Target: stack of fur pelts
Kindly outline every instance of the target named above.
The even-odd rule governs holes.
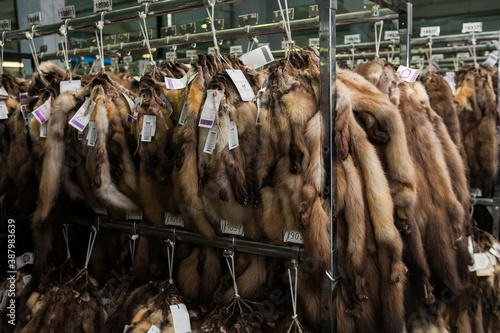
[[[355,69],[388,97],[394,105],[398,107],[400,116],[403,121],[409,155],[400,160],[399,165],[413,165],[414,174],[409,178],[413,187],[416,194],[415,201],[405,207],[406,219],[402,220],[397,208],[400,204],[395,199],[396,219],[404,241],[404,258],[409,271],[409,288],[405,289],[406,307],[406,323],[408,331],[445,330],[443,319],[449,314],[449,325],[454,332],[457,328],[457,323],[466,313],[464,295],[468,274],[467,265],[473,263],[467,248],[466,235],[471,233],[469,211],[470,201],[463,161],[442,120],[431,107],[428,97],[421,83],[410,84],[402,81],[393,67],[379,60],[360,65]],[[375,142],[383,143],[386,139],[385,133],[380,131],[381,122],[359,118],[360,122],[368,131],[370,139]],[[392,178],[395,171],[387,170],[388,179]],[[388,159],[393,159],[397,156],[384,154]],[[391,185],[392,193],[400,187]]]

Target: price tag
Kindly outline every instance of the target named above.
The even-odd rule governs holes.
[[[58,13],[60,20],[70,19],[74,19],[76,17],[75,14],[75,7],[74,5],[70,5],[70,6],[61,7],[58,9]]]
[[[219,220],[221,232],[224,234],[226,234],[244,236],[244,230],[243,225],[234,225],[230,224],[227,220],[220,219],[222,220]]]
[[[452,91],[453,95],[455,95],[456,88],[455,81],[455,72],[446,72],[445,80],[446,80],[450,87]]]
[[[203,152],[205,153],[212,154],[216,146],[218,134],[218,125],[214,124],[210,130],[207,136],[207,139],[204,148]]]
[[[197,75],[197,73],[194,69],[190,69],[183,78],[179,79],[177,79],[169,78],[165,77],[166,88],[169,89],[182,89],[186,87]]]
[[[203,108],[200,119],[199,126],[206,128],[212,128],[218,110],[220,105],[221,100],[224,95],[222,91],[218,90],[209,89],[207,92],[207,96]]]
[[[263,46],[249,52],[241,56],[240,59],[246,66],[252,67],[256,69],[274,61],[274,58],[269,47],[267,46]]]
[[[165,225],[172,226],[180,227],[184,228],[184,222],[181,216],[179,215],[175,216],[169,213],[170,212],[165,212]]]
[[[29,14],[25,17],[27,17],[28,24],[29,26],[40,25],[41,23],[41,12],[37,12],[35,13]]]
[[[475,253],[473,254],[474,260],[474,264],[473,266],[469,266],[469,271],[472,272],[480,270],[483,270],[487,268],[490,261],[488,255],[484,253]]]
[[[47,121],[50,117],[51,105],[51,96],[47,101],[34,111],[32,113],[35,118],[41,123],[43,123]]]
[[[124,56],[123,59],[124,62],[127,63],[131,63],[133,60],[132,56]]]
[[[483,64],[485,66],[489,66],[493,67],[496,66],[497,63],[499,58],[498,56],[492,53],[490,53],[488,58],[487,59]]]
[[[139,221],[143,219],[143,215],[142,210],[141,212],[131,213],[127,213],[126,216],[126,220],[134,220]]]
[[[170,103],[166,97],[162,92],[159,97],[162,102],[163,102],[165,106],[168,110],[170,116],[173,112],[173,108]]]
[[[217,54],[215,52],[215,48],[213,47],[209,47],[208,50],[208,55],[213,55]]]
[[[145,115],[144,117],[142,129],[141,134],[141,141],[144,142],[151,142],[151,139],[153,135],[153,127],[156,122],[156,118],[155,116],[151,116]],[[154,120],[154,125],[153,123]]]
[[[93,9],[94,7],[94,12],[97,12],[108,11],[112,10],[112,0],[93,0],[93,5],[94,3]]]
[[[39,126],[39,134],[40,138],[45,138],[47,137],[48,127],[48,122],[44,122],[46,123],[41,123]]]
[[[384,33],[384,40],[392,40],[399,39],[399,31],[397,30],[386,30]]]
[[[93,100],[92,102],[89,97],[86,97],[84,102],[69,122],[69,124],[79,131],[83,131],[86,127],[87,125],[90,121],[91,116],[94,110],[96,104]]]
[[[228,143],[229,147],[229,150],[231,150],[239,146],[238,135],[238,133],[237,124],[233,121],[230,122],[229,131],[230,131]]]
[[[10,31],[11,29],[11,20],[6,19],[4,20],[0,20],[0,31]]]
[[[463,23],[462,28],[462,33],[469,33],[478,32],[482,32],[482,28],[483,24],[482,22],[473,22],[469,23]]]
[[[404,81],[409,82],[415,82],[419,75],[419,71],[414,69],[409,68],[404,66],[399,66],[397,72]]]
[[[277,11],[273,11],[273,22],[279,22],[283,19],[282,18],[281,10],[275,10]],[[294,8],[289,8],[288,11],[288,17],[287,19],[287,14],[285,10],[283,10],[283,13],[286,19],[294,20]]]
[[[500,260],[500,253],[498,250],[493,247],[491,247],[489,251],[492,255],[493,255],[498,259]]]
[[[8,99],[9,96],[8,93],[4,87],[2,87],[4,86],[0,87],[0,99]]]
[[[34,253],[28,252],[16,258],[16,269],[18,270],[24,266],[29,264],[33,264],[34,259],[33,254]]]
[[[303,244],[303,239],[302,235],[299,231],[293,230],[287,230],[283,231],[283,242],[287,243],[302,244]]]
[[[184,124],[188,114],[188,104],[187,100],[186,100],[183,105],[179,119],[178,124],[182,125]]]
[[[86,139],[87,141],[87,145],[93,147],[95,147],[96,142],[97,138],[98,131],[97,129],[97,125],[95,121],[90,121],[89,124],[89,128]]]
[[[71,92],[81,88],[81,80],[75,80],[71,81],[61,81],[60,84],[60,92],[61,94],[67,91],[69,91]]]
[[[243,53],[243,50],[241,45],[233,45],[235,46],[230,46],[230,54],[239,54]]]
[[[236,87],[239,93],[242,100],[243,101],[251,101],[254,99],[255,95],[250,84],[248,82],[246,78],[241,70],[236,70],[226,69],[226,71],[232,80]]]
[[[439,36],[440,34],[440,26],[434,26],[430,27],[421,27],[420,32],[420,37],[426,37]]]
[[[198,54],[197,50],[187,50],[186,53],[186,57],[191,58],[195,58],[199,55]]]
[[[150,329],[146,332],[149,333],[161,333],[161,329],[154,325],[152,325]]]
[[[8,119],[8,109],[5,100],[0,100],[0,120]]]
[[[188,310],[184,304],[179,304],[175,305],[170,305],[170,310],[172,315],[174,327],[174,331],[176,332],[187,333],[191,333],[190,319]]]
[[[344,38],[344,44],[348,44],[359,43],[361,42],[360,35],[361,34],[353,34],[351,35],[345,35]]]
[[[309,46],[312,47],[319,47],[320,43],[320,39],[318,38],[309,38]]]

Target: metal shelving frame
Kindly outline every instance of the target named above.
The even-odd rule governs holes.
[[[335,97],[334,88],[336,77],[335,63],[336,43],[336,25],[372,22],[399,18],[400,46],[400,57],[403,63],[410,63],[411,53],[412,4],[402,0],[374,0],[372,1],[390,10],[381,9],[378,16],[374,16],[371,11],[337,15],[337,0],[317,0],[319,13],[318,18],[292,21],[291,25],[294,30],[319,27],[320,47],[320,80],[321,84],[320,111],[322,115],[324,138],[324,163],[327,171],[324,195],[330,206],[331,248],[331,257],[330,268],[326,273],[322,284],[321,315],[321,331],[325,333],[338,332],[335,318],[336,308],[336,293],[339,276],[338,271],[336,215],[336,193],[332,190],[336,181],[336,174],[332,174],[332,167],[336,152],[333,135],[335,116]],[[225,249],[233,247],[238,251],[290,260],[303,257],[302,250],[297,246],[277,246],[231,237],[218,237],[213,240],[208,240],[199,235],[185,231],[169,228],[155,228],[135,223],[119,221],[106,221],[98,217],[98,226],[121,232],[181,241]],[[138,13],[142,11],[151,17],[209,6],[208,0],[166,0],[89,16],[68,21],[69,32],[94,27],[95,21],[104,20],[106,25],[140,19]],[[261,35],[271,30],[273,34],[284,32],[283,22],[217,31],[217,39],[225,39]],[[57,23],[37,26],[33,28],[2,33],[5,41],[16,41],[26,39],[26,32],[34,32],[35,37],[57,34],[62,23]],[[197,34],[168,37],[151,41],[151,47],[156,48],[211,40],[210,32]],[[118,46],[120,51],[125,51],[125,47],[132,49],[142,49],[146,48],[142,42],[110,45],[106,46],[109,52]],[[243,0],[218,0],[216,4],[224,4]],[[84,55],[86,50],[72,50],[74,55]],[[49,59],[53,54],[47,54],[41,59]],[[97,54],[94,50],[89,49],[90,53]],[[54,53],[55,58],[60,56]]]

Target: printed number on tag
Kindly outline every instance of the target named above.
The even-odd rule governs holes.
[[[184,222],[181,216],[179,215],[175,216],[169,213],[170,212],[165,212],[165,225],[169,226],[173,226],[180,227],[184,228]]]
[[[244,236],[244,230],[243,225],[234,225],[230,224],[227,220],[222,220],[222,219],[219,221],[221,230],[222,234],[226,234]]]
[[[303,239],[302,235],[299,231],[293,230],[285,230],[283,233],[283,242],[290,243],[299,244],[303,244]]]

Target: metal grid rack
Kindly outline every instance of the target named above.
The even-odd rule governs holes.
[[[336,41],[336,25],[372,22],[399,18],[400,46],[400,57],[403,65],[411,62],[412,3],[401,0],[372,0],[376,3],[390,10],[381,9],[375,17],[371,11],[337,15],[337,0],[318,0],[319,17],[311,19],[292,21],[291,26],[294,31],[319,27],[320,47],[320,78],[321,86],[320,109],[323,119],[325,139],[323,150],[326,170],[325,198],[329,203],[331,210],[331,264],[321,286],[322,292],[321,308],[322,332],[338,332],[335,320],[336,288],[338,281],[338,261],[336,247],[336,214],[335,207],[336,193],[332,193],[335,176],[331,171],[336,152],[336,148],[332,137],[335,118],[335,94],[332,94],[336,78],[335,63]],[[134,223],[119,221],[101,221],[99,217],[99,226],[105,228],[122,232],[182,241],[226,249],[232,246],[238,251],[285,259],[301,258],[303,254],[299,246],[276,246],[232,237],[228,238],[218,237],[213,240],[208,240],[199,235],[185,231],[169,228],[155,228]],[[112,11],[67,21],[69,32],[93,27],[95,22],[103,20],[108,24],[130,21],[139,19],[138,12],[145,11],[151,17],[209,6],[207,0],[166,0],[120,10]],[[261,35],[267,33],[284,33],[283,22],[278,23],[217,31],[217,38],[224,39]],[[2,33],[4,41],[16,41],[26,39],[25,32],[34,32],[34,37],[58,34],[61,23],[54,23],[21,30]],[[211,40],[210,32],[151,40],[151,47],[156,48]],[[143,42],[108,45],[108,51],[120,51],[146,48]],[[83,49],[73,50],[73,55],[96,54],[98,50]],[[43,55],[42,59],[60,58],[59,53]],[[243,0],[218,0],[216,4],[224,4]]]

